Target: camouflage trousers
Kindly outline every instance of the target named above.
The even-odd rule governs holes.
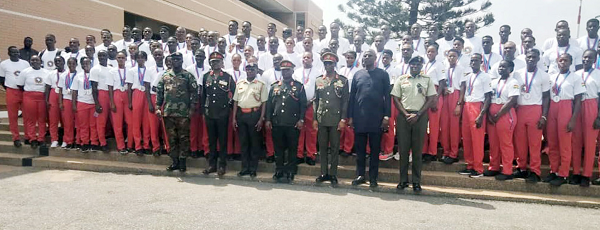
[[[190,119],[182,117],[164,117],[164,123],[169,145],[169,155],[174,158],[177,157],[182,158],[186,158],[190,150]]]

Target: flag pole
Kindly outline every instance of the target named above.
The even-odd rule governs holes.
[[[577,28],[577,37],[579,37],[580,31],[581,16],[582,2],[584,0],[580,0],[580,3],[578,16],[577,25],[578,25]]]

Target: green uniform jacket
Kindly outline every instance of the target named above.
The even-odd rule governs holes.
[[[163,110],[163,116],[168,117],[190,117],[190,111],[195,108],[196,104],[199,102],[198,97],[198,88],[195,77],[190,73],[183,69],[180,73],[176,73],[172,70],[167,70],[157,84],[156,93],[156,110]]]
[[[317,78],[315,84],[315,103],[313,103],[314,111],[314,119],[318,122],[320,126],[332,126],[336,127],[341,119],[345,119],[347,115],[347,111],[349,95],[349,87],[347,78],[338,74],[331,80],[324,75]]]

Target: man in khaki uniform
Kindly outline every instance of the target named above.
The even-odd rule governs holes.
[[[436,95],[436,91],[434,83],[432,79],[422,74],[421,70],[423,66],[423,58],[419,57],[414,57],[409,61],[410,69],[410,74],[406,74],[397,79],[391,92],[394,103],[399,112],[396,123],[396,127],[398,142],[400,149],[400,182],[397,187],[399,190],[408,187],[408,176],[409,154],[411,150],[413,159],[412,164],[412,175],[413,189],[416,193],[421,191],[420,183],[422,163],[422,150],[428,122],[428,118],[427,111],[434,100]]]
[[[252,178],[256,177],[256,172],[258,165],[258,160],[261,149],[261,129],[263,125],[265,110],[265,103],[268,99],[268,86],[263,82],[257,79],[258,65],[255,63],[250,63],[245,66],[245,70],[247,74],[247,78],[239,80],[236,85],[236,89],[233,98],[234,102],[233,109],[233,119],[232,123],[234,128],[238,131],[242,154],[242,169],[238,174],[238,176],[250,175]]]
[[[333,186],[338,183],[337,176],[338,157],[339,153],[340,133],[346,126],[346,122],[349,92],[349,87],[347,78],[336,73],[335,68],[339,59],[335,53],[327,52],[322,54],[321,59],[323,62],[326,73],[316,79],[315,86],[315,103],[313,103],[314,111],[313,128],[318,130],[318,140],[321,169],[321,174],[315,181],[319,183],[329,180]],[[329,146],[331,149],[331,155],[328,150]]]

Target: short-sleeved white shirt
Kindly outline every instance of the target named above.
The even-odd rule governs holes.
[[[152,95],[155,95],[156,93],[156,88],[159,82],[166,70],[166,68],[164,67],[159,67],[155,65],[155,66],[150,67],[149,66],[147,71],[149,71],[153,73],[154,74],[154,78],[152,79],[146,78],[144,81],[148,83],[150,83],[151,91],[150,91]]]
[[[357,67],[348,67],[344,66],[346,67],[342,67],[338,73],[343,76],[347,78],[349,87],[349,90],[351,90],[351,84],[353,80],[355,73],[362,69],[363,68]]]
[[[33,67],[29,67],[22,71],[18,80],[17,85],[24,86],[24,90],[28,92],[45,92],[45,81],[48,76],[49,72],[48,70],[41,68],[37,70],[33,69]]]
[[[292,62],[297,67],[302,65],[302,56],[301,54],[296,52],[290,53],[285,52],[280,54],[283,56],[283,60],[287,60]],[[265,69],[264,71],[266,71]]]
[[[481,38],[477,36],[474,36],[470,38],[464,37],[464,47],[462,53],[468,57],[470,60],[470,56],[476,53],[480,54],[484,53],[482,46],[482,38]]]
[[[560,100],[573,100],[575,96],[579,94],[586,93],[586,89],[583,85],[583,83],[580,75],[575,74],[571,72],[567,72],[567,74],[561,74],[557,73],[557,74],[550,75],[551,85],[551,99],[554,99],[554,96],[558,95],[560,98]]]
[[[571,72],[575,72],[575,65],[582,65],[582,60],[583,50],[577,46],[570,45],[566,47],[561,47],[555,46],[546,51],[543,56],[541,61],[543,61],[544,65],[548,67],[548,73],[552,75],[559,72],[558,64],[557,61],[558,57],[566,52],[572,56],[573,60],[570,70]]]
[[[89,80],[90,76],[90,73],[78,73],[75,78],[75,80],[71,86],[71,90],[77,90],[77,102],[80,102],[88,104],[95,104],[94,101],[92,93],[91,80]]]
[[[275,70],[275,68],[270,68],[272,69],[267,70],[264,72],[263,73],[259,79],[264,82],[266,83],[266,84],[269,88],[270,89],[272,83],[282,80],[282,75],[281,70]]]
[[[453,68],[448,67],[450,66],[445,66],[442,70],[442,74],[445,75],[447,88],[448,91],[453,92],[456,90],[460,90],[460,85],[463,78],[469,72],[466,72],[464,68],[458,65],[457,65]]]
[[[480,70],[479,74],[470,73],[462,78],[462,82],[464,82],[466,86],[465,90],[464,97],[465,102],[483,102],[485,99],[485,94],[493,91],[491,81],[490,75]]]
[[[593,39],[595,38],[590,38],[587,36],[583,36],[577,40],[579,44],[579,47],[584,51],[588,49],[592,49],[596,50],[598,46],[598,43],[600,43],[600,37]]]
[[[52,70],[56,69],[56,67],[54,61],[55,58],[58,51],[58,49],[56,49],[52,51],[45,50],[41,51],[44,53],[40,56],[40,60],[41,58],[43,68],[47,70]]]
[[[543,61],[539,60],[537,64],[537,68],[542,71],[547,72],[547,66],[544,65]],[[518,59],[526,63],[527,63],[526,58],[526,54],[522,54],[524,55],[520,55],[515,59]],[[515,71],[517,70],[516,68]]]
[[[491,71],[493,66],[503,60],[503,57],[497,53],[493,52],[488,53],[490,54],[482,54],[484,61],[482,62],[482,66],[481,70],[489,74],[493,74],[492,73]]]
[[[505,104],[509,102],[511,96],[520,96],[520,86],[518,80],[511,76],[504,80],[504,79],[499,78],[491,80],[491,87],[493,91],[492,99],[492,103],[497,104]]]
[[[65,71],[62,75],[61,73],[61,78],[58,82],[58,87],[62,89],[63,99],[66,99],[71,100],[71,86],[73,85],[76,80],[77,76],[77,72],[73,73],[69,72],[70,71]]]
[[[67,65],[68,61],[68,59],[72,57],[77,59],[77,65],[76,70],[79,74],[79,72],[83,73],[83,70],[81,66],[81,58],[86,56],[85,52],[79,51],[75,52],[62,52],[61,54],[65,60],[65,65]]]
[[[593,68],[592,68],[590,72],[585,71],[582,69],[574,73],[574,74],[582,79],[582,83],[583,83],[586,89],[586,93],[583,95],[582,100],[593,99],[599,98],[598,97],[599,92],[600,94],[600,71]]]
[[[258,68],[264,71],[266,71],[269,69],[273,68],[273,55],[270,53],[263,53],[259,58],[258,64]],[[285,57],[284,60],[286,60]]]
[[[447,79],[445,74],[442,73],[443,68],[444,70],[444,65],[440,62],[433,60],[432,62],[428,61],[423,65],[423,69],[422,69],[426,76],[430,77],[434,83],[434,85],[439,86],[439,81]]]
[[[210,71],[210,68],[207,66],[203,66],[203,68],[198,68],[197,65],[192,65],[194,66],[189,66],[185,69],[189,72],[192,73],[192,74],[195,78],[198,86],[202,86],[203,84],[203,78],[204,74]]]
[[[57,69],[50,71],[49,72],[49,73],[45,80],[45,84],[51,86],[51,89],[58,89],[58,85],[59,81],[63,80],[63,82],[66,75],[67,73],[68,75],[68,71],[58,72],[58,71]]]
[[[383,70],[387,72],[389,77],[390,84],[394,84],[398,78],[404,75],[401,69],[399,69],[403,66],[396,66],[391,63],[390,66],[386,67],[383,68]]]
[[[518,80],[520,87],[521,94],[518,100],[518,105],[542,105],[542,101],[543,93],[551,89],[550,80],[550,76],[545,72],[540,69],[534,72],[528,72],[526,67],[515,71],[514,77]]]
[[[128,73],[127,69],[113,68],[111,70],[110,68],[110,73],[112,80],[106,82],[107,85],[112,86],[114,91],[118,91],[125,92],[127,89],[127,85],[126,80]]]
[[[237,83],[239,81],[247,78],[247,75],[245,71],[240,67],[240,69],[238,70],[234,70],[233,68],[224,70],[226,72],[230,74],[235,82]]]
[[[98,65],[93,67],[90,71],[90,80],[98,83],[98,90],[103,90],[107,91],[108,87],[107,83],[108,81],[112,81],[113,79],[110,72],[111,67],[107,67],[100,65]]]
[[[132,85],[132,89],[137,90],[141,90],[139,91],[145,92],[145,90],[149,90],[151,89],[147,89],[143,86],[143,82],[151,82],[155,79],[156,73],[156,72],[146,67],[147,68],[133,68],[129,69],[126,78],[126,83],[131,83]]]
[[[321,76],[320,69],[321,68],[313,67],[309,69],[306,69],[301,66],[301,67],[295,69],[293,76],[294,79],[302,83],[304,87],[307,99],[309,101],[313,99],[315,95],[315,86],[317,77]]]
[[[527,65],[526,62],[520,59],[515,59],[513,60],[514,66],[513,72],[520,69],[525,68],[526,68]],[[500,62],[497,62],[497,63],[493,65],[490,73],[489,74],[491,75],[492,79],[495,79],[500,77],[500,75],[498,71]]]
[[[8,59],[3,61],[0,64],[0,76],[1,76],[5,77],[5,86],[14,89],[18,89],[17,83],[19,82],[19,79],[21,72],[30,67],[29,63],[26,61],[20,59],[16,62],[10,61],[12,60]]]

